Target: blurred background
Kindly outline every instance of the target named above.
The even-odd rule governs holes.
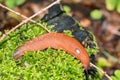
[[[120,76],[120,0],[62,0],[61,2],[68,15],[69,15],[76,19],[80,24],[80,25],[86,29],[91,30],[94,34],[97,40],[97,41],[99,48],[99,52],[96,56],[96,58],[97,66],[98,66],[104,70],[110,75],[114,75],[111,77],[117,77],[116,80],[119,80],[117,76],[119,74]],[[28,17],[32,15],[41,9],[46,7],[49,4],[55,1],[53,0],[11,0],[0,0],[0,2],[9,8],[13,9],[15,11],[19,12],[24,15]],[[13,27],[22,21],[23,19],[22,17],[18,16],[11,12],[1,7],[0,8],[0,35]],[[43,17],[47,11],[43,13],[34,18],[36,19],[39,19]]]

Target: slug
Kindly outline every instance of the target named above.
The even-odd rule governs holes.
[[[50,32],[52,33],[47,33],[43,35],[37,37],[32,40],[29,41],[24,44],[18,48],[16,52],[15,52],[13,56],[15,59],[20,57],[26,53],[24,52],[32,51],[43,50],[49,47],[56,49],[61,49],[69,53],[73,56],[77,58],[79,60],[80,60],[83,66],[86,70],[90,68],[90,60],[88,55],[85,49],[76,39],[66,35],[62,33],[56,33]]]

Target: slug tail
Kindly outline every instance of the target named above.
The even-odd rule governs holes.
[[[15,59],[23,55],[23,52],[19,51],[16,51],[13,55],[13,56]]]

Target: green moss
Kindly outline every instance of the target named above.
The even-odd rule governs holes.
[[[84,80],[84,75],[82,65],[79,61],[72,56],[68,54],[64,51],[60,50],[56,50],[52,49],[49,48],[43,51],[31,52],[27,52],[22,58],[14,60],[12,56],[16,49],[25,42],[35,37],[43,34],[47,32],[46,31],[40,27],[35,25],[36,24],[24,24],[18,31],[18,29],[13,32],[2,41],[0,45],[0,80],[19,80],[17,79],[24,80],[50,80],[48,79],[55,80]]]
[[[4,40],[0,42],[0,80],[50,80],[84,80],[85,78],[84,72],[84,68],[82,68],[82,65],[80,61],[76,59],[72,56],[64,51],[60,50],[56,50],[49,48],[45,50],[41,51],[32,52],[28,52],[21,58],[17,59],[13,59],[13,55],[16,49],[27,41],[32,39],[33,38],[37,36],[39,36],[45,33],[47,33],[44,29],[39,26],[38,26],[34,24],[28,23],[30,24],[26,24],[20,27],[20,29],[18,29],[8,35]],[[69,33],[70,35],[70,32],[69,31],[65,32],[68,34]],[[97,78],[96,76],[96,80],[99,80],[98,76]],[[91,77],[90,80],[92,79]]]
[[[99,50],[96,39],[94,35],[91,31],[87,31],[90,33],[88,34],[91,34],[93,38],[92,37],[93,41],[93,44],[95,44],[94,48],[90,48],[89,45],[86,49],[89,54],[89,55],[94,54],[94,55],[98,53],[99,51]]]
[[[63,34],[69,35],[67,36],[73,37],[72,32],[73,31],[67,30],[62,31],[65,33]]]

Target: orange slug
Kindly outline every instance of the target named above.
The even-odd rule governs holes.
[[[48,33],[46,34],[45,34],[35,38],[34,39],[27,42],[23,45],[17,49],[18,50],[14,53],[13,57],[14,55],[14,58],[18,58],[23,55],[24,55],[25,52],[32,51],[43,50],[49,47],[56,49],[61,49],[69,53],[73,56],[77,58],[79,60],[80,60],[83,65],[83,66],[85,69],[89,69],[90,67],[90,60],[88,55],[85,49],[76,39],[66,35],[62,33]]]

